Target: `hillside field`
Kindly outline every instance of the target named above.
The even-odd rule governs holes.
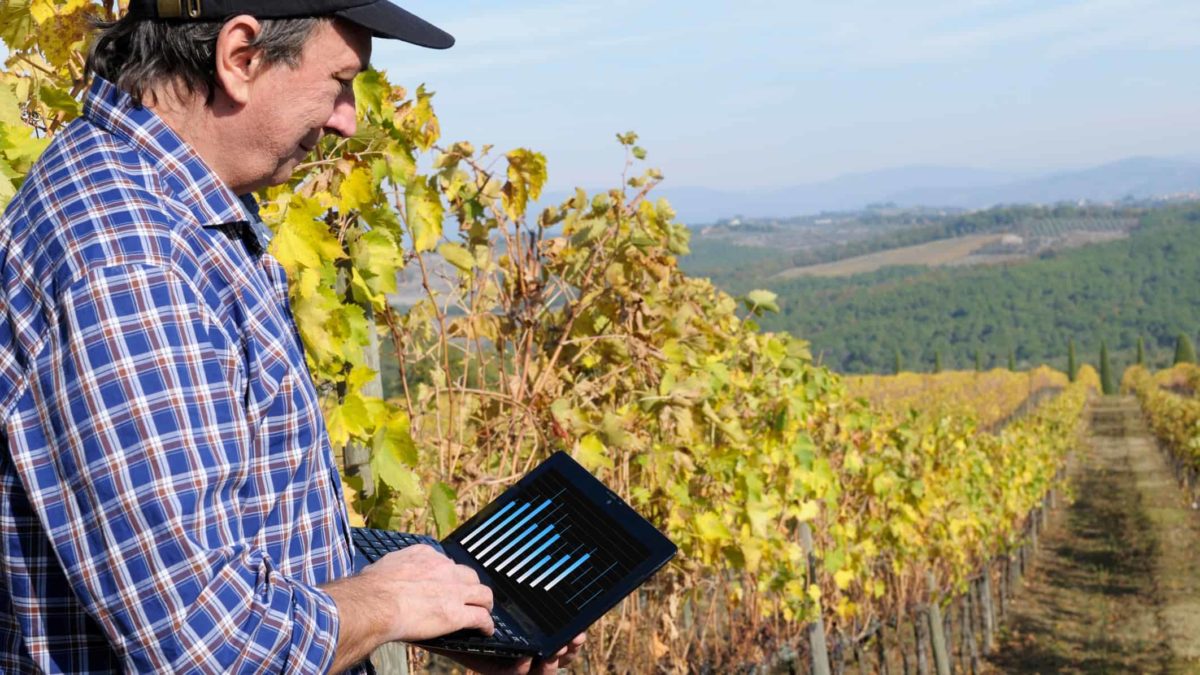
[[[833,262],[789,269],[775,276],[779,279],[790,279],[807,276],[822,277],[843,277],[872,272],[886,267],[920,265],[935,267],[945,266],[963,262],[980,248],[1001,241],[1002,235],[974,235],[930,242],[923,244],[884,251]]]

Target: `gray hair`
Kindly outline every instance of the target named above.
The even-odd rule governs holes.
[[[190,94],[202,93],[208,104],[212,103],[217,85],[215,74],[215,48],[224,21],[185,22],[126,16],[116,22],[97,22],[98,33],[88,56],[86,70],[88,76],[97,75],[129,94],[139,106],[146,92],[159,85],[180,85]],[[330,20],[325,18],[260,19],[262,28],[253,45],[263,50],[264,65],[282,63],[296,68],[305,43],[319,22]]]

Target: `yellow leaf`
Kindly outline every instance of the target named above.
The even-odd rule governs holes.
[[[416,179],[409,182],[405,196],[408,226],[412,237],[414,250],[420,252],[432,250],[441,238],[443,228],[444,208],[432,179],[428,182]]]
[[[835,578],[835,583],[840,590],[846,590],[850,585],[854,578],[853,573],[845,569],[843,569],[836,572],[834,576]]]
[[[512,219],[518,220],[524,217],[529,201],[538,199],[547,178],[546,158],[543,154],[524,149],[511,151],[507,156],[509,162],[508,175],[508,182],[503,189],[503,201],[505,210]]]
[[[365,527],[366,523],[363,515],[357,511],[353,505],[358,498],[358,490],[344,480],[343,479],[342,484],[349,524],[351,527]]]
[[[342,182],[340,187],[338,207],[342,213],[360,209],[363,205],[368,205],[376,201],[376,184],[373,178],[372,171],[366,167],[357,167]]]
[[[819,506],[817,502],[812,500],[808,500],[802,504],[796,517],[798,521],[803,522],[811,521],[819,515]]]
[[[345,257],[343,249],[322,218],[326,212],[317,200],[294,195],[284,219],[271,243],[271,253],[287,271],[290,276],[295,276],[301,268],[321,268],[325,261],[335,261]]]
[[[601,468],[613,468],[613,460],[607,456],[606,449],[602,441],[594,434],[587,434],[576,442],[573,455],[584,467],[593,472]]]
[[[696,519],[696,526],[698,534],[703,541],[711,543],[729,542],[732,538],[732,534],[716,513],[710,511],[702,514]]]
[[[51,0],[33,0],[29,7],[30,13],[36,23],[40,25],[54,18],[56,15],[54,4]]]

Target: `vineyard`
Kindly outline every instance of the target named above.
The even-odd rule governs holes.
[[[326,138],[290,184],[260,193],[265,221],[276,231],[271,253],[288,269],[293,307],[335,449],[343,463],[348,506],[356,522],[409,531],[446,533],[550,452],[564,448],[665,531],[681,550],[677,560],[592,629],[584,659],[591,672],[730,672],[761,664],[808,663],[813,628],[819,626],[828,644],[902,655],[919,616],[967,594],[1025,543],[1049,496],[1064,491],[1063,469],[1078,440],[1097,374],[1085,365],[1073,383],[1053,369],[842,377],[816,363],[803,339],[760,331],[758,320],[778,308],[775,295],[761,290],[736,298],[680,271],[690,235],[652,190],[663,180],[632,133],[617,136],[628,157],[616,188],[592,195],[582,191],[539,214],[528,211],[547,180],[547,159],[529,148],[508,151],[444,140],[429,90],[395,87],[383,72],[369,71],[356,81],[361,131],[350,139]],[[116,3],[34,0],[0,4],[0,33],[9,51],[0,79],[0,204],[7,201],[50,138],[78,116],[87,15],[114,16]],[[1124,383],[1143,400],[1155,430],[1193,470],[1200,469],[1200,400],[1163,389],[1154,376],[1134,368]],[[424,296],[402,311],[388,301],[400,272],[419,280]],[[382,397],[379,344],[389,345],[401,394]],[[1171,382],[1195,389],[1197,371],[1179,372]]]
[[[1136,227],[1138,223],[1137,218],[1104,217],[1096,216],[1084,218],[1064,218],[1050,217],[1023,221],[1017,227],[1015,231],[1023,235],[1035,237],[1059,237],[1072,232],[1126,232]]]
[[[1186,476],[1186,483],[1194,489],[1200,472],[1200,399],[1196,394],[1200,379],[1200,369],[1194,364],[1184,363],[1167,370],[1152,374],[1143,368],[1135,366],[1126,371],[1122,384],[1122,389],[1137,396],[1151,428],[1162,444],[1170,450],[1178,472]]]

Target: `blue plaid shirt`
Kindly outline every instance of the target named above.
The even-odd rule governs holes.
[[[86,97],[84,115],[56,137],[0,220],[0,672],[326,672],[334,656],[339,624],[335,605],[319,585],[349,574],[351,552],[340,480],[288,304],[285,274],[277,262],[239,237],[252,219],[245,206],[161,119],[100,79]]]

